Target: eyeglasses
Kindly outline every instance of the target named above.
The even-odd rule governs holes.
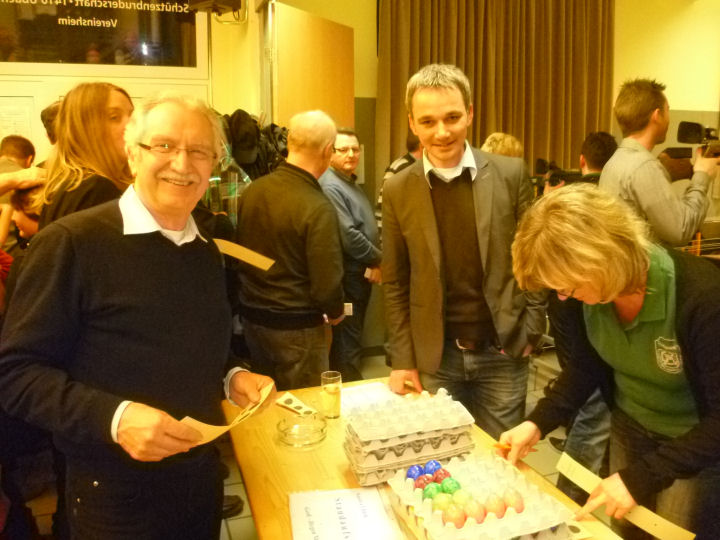
[[[350,152],[354,154],[359,154],[361,150],[359,147],[342,147],[340,148],[334,147],[334,151],[337,153],[342,154],[346,154]]]
[[[160,143],[149,145],[138,142],[136,144],[143,149],[149,151],[158,157],[164,158],[175,157],[182,149],[186,152],[189,160],[196,162],[206,162],[211,161],[217,158],[217,154],[208,149],[199,147],[183,148],[170,143]]]

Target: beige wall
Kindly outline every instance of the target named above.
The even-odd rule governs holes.
[[[212,16],[211,33],[211,80],[213,104],[219,112],[229,113],[240,107],[258,115],[262,114],[260,90],[261,71],[260,62],[260,32],[263,22],[254,8],[258,0],[251,0],[247,23],[220,25]],[[351,2],[331,0],[286,0],[284,3],[338,23],[352,27],[354,31],[354,79],[355,97],[375,97],[377,84],[376,23],[376,0],[358,0]],[[232,16],[227,14],[220,18],[224,21],[233,21]]]
[[[615,37],[614,82],[615,93],[624,80],[639,77],[655,78],[667,85],[666,95],[672,109],[691,111],[720,111],[720,0],[615,0]]]

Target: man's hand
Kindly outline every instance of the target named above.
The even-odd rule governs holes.
[[[390,389],[395,393],[400,394],[406,394],[414,391],[421,392],[423,388],[419,378],[419,374],[417,369],[403,370],[391,370],[389,382]],[[410,383],[410,386],[409,386],[405,383]]]
[[[706,172],[712,179],[717,172],[718,164],[720,162],[720,158],[716,157],[703,157],[703,150],[701,146],[696,151],[695,161],[692,169],[696,172]]]
[[[31,167],[24,169],[0,174],[0,195],[15,189],[23,189],[33,187],[44,183],[46,179],[47,173],[46,169],[37,167]]]
[[[637,504],[632,496],[627,489],[618,473],[616,473],[600,481],[601,482],[590,495],[586,503],[578,512],[575,517],[576,520],[580,520],[588,514],[604,504],[606,505],[605,513],[610,516],[620,519]]]
[[[329,318],[325,313],[323,317],[326,323],[332,326],[335,326],[344,320],[345,316],[344,314],[341,315],[337,318],[333,319]]]
[[[367,267],[365,274],[366,279],[371,283],[376,284],[382,284],[382,272],[380,267]]]
[[[133,458],[140,461],[159,461],[165,458],[182,452],[186,452],[198,444],[201,439],[201,433],[179,422],[163,411],[154,408],[141,403],[133,402],[127,406],[120,419],[117,431],[118,442],[127,453]]]
[[[510,445],[510,450],[499,450],[500,453],[513,464],[516,464],[518,460],[525,458],[535,444],[540,440],[541,434],[540,430],[533,422],[525,421],[514,428],[501,434],[499,441],[500,445]]]
[[[255,404],[261,399],[260,391],[267,385],[274,385],[273,379],[267,376],[245,371],[238,371],[232,378],[229,385],[230,397],[234,403],[244,408],[251,404]],[[258,412],[264,409],[275,401],[276,391],[274,387],[271,393],[258,410]]]

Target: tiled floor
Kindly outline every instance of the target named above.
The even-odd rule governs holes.
[[[224,521],[221,531],[221,540],[257,540],[257,534],[242,480],[241,472],[234,458],[229,438],[220,442],[221,454],[230,471],[230,475],[225,481],[225,494],[239,494],[246,503],[242,513]],[[533,362],[530,373],[527,402],[529,411],[542,395],[542,390],[548,379],[552,377],[557,369],[557,362],[552,352],[545,352],[540,358]],[[529,455],[525,461],[555,484],[557,477],[555,466],[561,454],[552,447],[546,439],[537,444],[538,451]],[[48,534],[55,503],[54,489],[49,488],[46,492],[29,503],[36,517],[41,534]],[[383,377],[389,375],[389,369],[385,364],[385,357],[367,357],[361,370],[365,378]],[[564,438],[564,428],[560,428],[551,435]]]

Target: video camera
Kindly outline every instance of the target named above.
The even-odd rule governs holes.
[[[570,171],[564,170],[557,166],[553,160],[549,162],[542,158],[537,158],[535,166],[535,175],[532,182],[537,185],[544,185],[544,182],[547,180],[550,186],[556,186],[564,181],[566,185],[582,180],[582,173],[579,171]]]
[[[720,142],[717,135],[717,130],[708,127],[704,128],[701,124],[693,122],[681,121],[678,127],[677,138],[678,142],[690,144],[698,144],[702,145],[703,151],[703,157],[720,157]]]

